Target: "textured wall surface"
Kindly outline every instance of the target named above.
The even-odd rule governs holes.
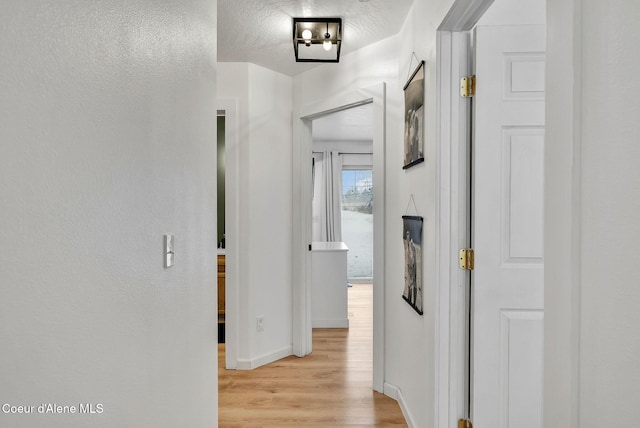
[[[0,402],[21,405],[55,404],[78,407],[80,403],[102,404],[102,414],[0,414],[0,427],[205,427],[216,426],[217,371],[215,299],[215,227],[216,3],[202,0],[28,1],[6,0],[0,18],[0,215]],[[175,233],[175,267],[163,269],[163,233]]]
[[[605,2],[594,0],[548,2],[548,48],[550,56],[547,68],[548,85],[547,120],[551,126],[547,131],[546,213],[545,256],[550,270],[545,275],[546,324],[545,333],[545,427],[576,427],[593,428],[606,426],[637,427],[637,382],[640,377],[638,358],[640,354],[639,315],[637,308],[640,298],[638,269],[626,256],[635,253],[640,234],[637,213],[640,208],[640,174],[638,169],[640,129],[640,102],[635,94],[638,87],[634,74],[640,63],[637,55],[629,55],[637,49],[640,32],[637,23],[640,18],[640,4],[632,0]]]
[[[628,54],[637,50],[640,37],[640,5],[637,1],[625,0],[605,3],[593,0],[583,0],[583,6],[582,119],[582,234],[580,370],[581,400],[581,426],[586,428],[608,426],[630,427],[639,425],[635,409],[638,403],[637,384],[640,374],[638,360],[640,353],[640,313],[637,309],[640,299],[640,277],[637,267],[625,260],[625,254],[634,253],[640,239],[640,225],[637,214],[640,210],[640,171],[637,166],[640,158],[640,101],[636,95],[640,85],[633,80],[640,63],[638,56]]]

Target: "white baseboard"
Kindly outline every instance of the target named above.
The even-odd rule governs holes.
[[[398,387],[388,383],[384,383],[384,394],[398,402],[404,417],[406,421],[409,428],[417,428],[415,421],[409,409],[408,408],[401,391]]]
[[[385,395],[397,401],[398,401],[398,399],[399,389],[395,386],[385,382],[383,386],[383,391],[384,395]]]
[[[251,370],[273,362],[286,357],[293,355],[293,349],[291,345],[278,350],[250,359],[238,359],[237,366],[237,370]]]
[[[360,278],[349,278],[348,281],[349,283],[356,284],[372,284],[373,282],[373,278],[371,277],[362,277]]]
[[[312,328],[349,328],[349,319],[330,319],[326,320],[322,319],[316,319],[312,321]]]

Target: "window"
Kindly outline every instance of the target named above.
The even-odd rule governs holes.
[[[342,170],[342,237],[349,249],[348,256],[348,276],[350,280],[371,280],[373,273],[372,265],[373,235],[373,197],[372,174],[371,169],[359,169],[355,170]]]

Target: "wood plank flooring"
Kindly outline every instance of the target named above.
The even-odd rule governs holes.
[[[224,428],[271,428],[301,427],[316,428],[339,427],[407,427],[398,403],[394,400],[372,390],[372,287],[368,284],[355,284],[349,291],[350,329],[313,329],[313,353],[306,358],[289,357],[251,371],[224,370],[224,344],[219,344],[219,427]]]

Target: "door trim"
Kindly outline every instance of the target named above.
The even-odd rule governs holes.
[[[225,369],[238,369],[237,353],[239,341],[239,305],[240,299],[239,280],[239,261],[240,261],[238,240],[239,234],[238,228],[239,202],[238,194],[239,172],[238,139],[238,99],[217,99],[217,109],[225,111],[225,234],[226,238],[225,261]]]
[[[384,250],[385,224],[385,158],[386,136],[386,83],[380,83],[371,87],[361,89],[342,95],[331,97],[294,110],[293,134],[294,138],[293,149],[293,282],[293,351],[296,356],[303,357],[312,352],[310,253],[308,247],[311,242],[311,145],[312,141],[311,124],[313,119],[335,112],[367,103],[373,103],[373,164],[374,222],[373,263],[374,267],[373,292],[373,389],[383,393],[384,383],[384,290],[385,268]]]
[[[470,132],[471,114],[470,101],[459,96],[459,80],[470,73],[472,57],[469,32],[495,0],[456,0],[438,29],[437,36],[437,133],[437,169],[436,260],[436,295],[435,338],[436,386],[435,425],[442,428],[456,427],[459,419],[469,417],[469,393],[468,389],[469,367],[468,359],[469,345],[468,317],[470,273],[459,269],[457,255],[458,249],[467,247],[471,238],[470,231]]]

